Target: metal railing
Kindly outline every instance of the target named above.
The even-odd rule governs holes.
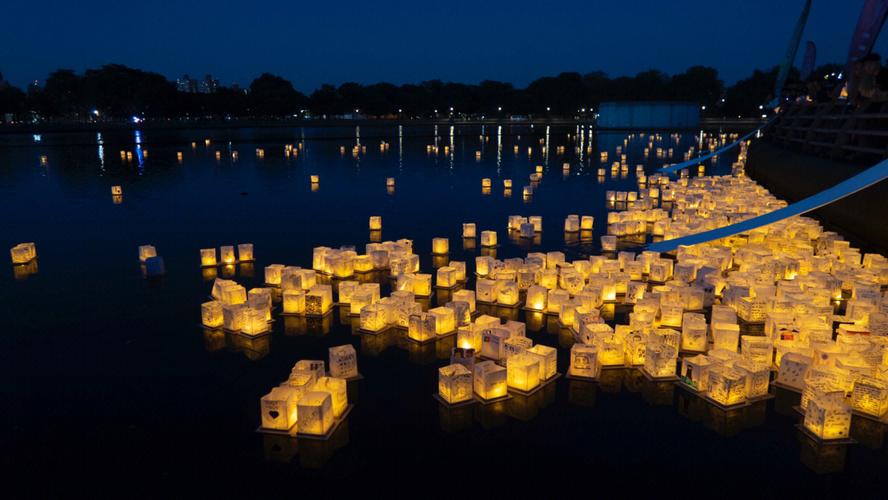
[[[798,104],[791,105],[777,117],[767,134],[770,141],[788,148],[833,159],[858,163],[868,163],[888,157],[888,103],[871,103],[861,106],[855,106],[843,101],[838,102]]]

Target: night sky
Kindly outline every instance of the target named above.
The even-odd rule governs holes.
[[[769,68],[779,63],[804,0],[626,0],[609,2],[564,0],[554,2],[483,0],[442,2],[338,0],[332,1],[187,1],[11,0],[3,3],[4,24],[0,34],[0,74],[20,87],[35,79],[42,81],[50,71],[62,67],[78,70],[114,62],[162,73],[172,80],[185,72],[196,78],[211,73],[225,85],[238,83],[244,86],[264,70],[289,78],[298,89],[308,93],[324,83],[389,81],[396,84],[435,79],[472,83],[487,79],[507,81],[521,87],[538,77],[566,71],[587,72],[601,70],[614,77],[654,68],[673,74],[696,64],[715,66],[728,84],[748,75],[753,68]],[[845,62],[851,35],[864,0],[814,0],[803,42],[810,39],[818,45],[818,62]],[[888,36],[881,36],[875,50],[888,56]],[[800,64],[803,46],[795,62]]]

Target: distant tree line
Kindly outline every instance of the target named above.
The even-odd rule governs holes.
[[[464,84],[431,80],[416,84],[395,85],[390,83],[323,85],[309,95],[298,92],[290,81],[267,72],[254,79],[247,88],[223,87],[210,94],[178,92],[174,83],[162,75],[117,64],[110,64],[80,73],[62,68],[51,73],[42,86],[34,85],[22,90],[8,84],[0,77],[0,119],[11,116],[16,120],[108,120],[129,119],[134,116],[147,119],[178,118],[279,118],[297,115],[332,116],[355,113],[367,116],[410,117],[449,116],[452,107],[454,116],[505,116],[509,115],[572,116],[584,108],[590,111],[605,101],[630,101],[678,100],[696,102],[706,107],[705,116],[749,116],[770,99],[777,73],[777,67],[766,71],[758,70],[726,89],[715,68],[695,65],[684,72],[670,76],[658,70],[645,71],[634,76],[608,77],[603,71],[584,74],[572,72],[537,79],[523,89],[504,82],[485,80],[478,84]],[[834,69],[834,64],[820,67],[811,78],[816,78]],[[790,74],[790,82],[798,83],[798,72]]]

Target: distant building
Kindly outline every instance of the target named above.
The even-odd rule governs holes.
[[[184,75],[176,80],[176,87],[179,92],[190,93],[197,93],[197,80],[190,78],[188,74],[184,74]]]
[[[201,82],[199,83],[198,90],[201,93],[207,94],[214,93],[217,91],[219,84],[218,80],[213,78],[212,75],[207,74]]]

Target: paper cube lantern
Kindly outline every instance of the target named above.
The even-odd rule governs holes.
[[[456,318],[454,310],[446,307],[437,307],[428,310],[427,315],[434,317],[435,333],[437,335],[444,335],[456,331]]]
[[[739,341],[739,325],[735,324],[721,323],[712,323],[713,349],[722,349],[737,352]]]
[[[10,252],[13,265],[14,264],[24,264],[29,262],[36,258],[36,248],[34,243],[20,243],[11,248]],[[142,258],[142,248],[141,246],[139,252],[140,256],[140,260],[145,261]]]
[[[212,267],[217,265],[216,254],[215,248],[200,249],[201,265],[203,267]]]
[[[456,344],[458,348],[467,349],[471,349],[476,352],[479,352],[481,348],[481,330],[474,325],[458,326]]]
[[[803,424],[806,429],[819,438],[825,440],[847,439],[849,437],[852,415],[851,407],[843,402],[826,399],[822,400],[815,398],[809,402],[805,414]]]
[[[699,391],[705,391],[707,388],[708,370],[711,365],[710,359],[704,355],[698,355],[691,357],[686,357],[682,358],[680,377],[681,382]]]
[[[495,247],[497,244],[497,235],[496,231],[492,231],[488,230],[489,231],[481,231],[481,245],[485,247]]]
[[[265,429],[274,430],[286,431],[293,427],[297,421],[298,410],[297,406],[298,402],[298,391],[292,388],[284,386],[280,386],[274,388],[266,395],[261,398],[260,403],[261,427]]]
[[[257,309],[253,307],[246,307],[244,310],[244,323],[241,329],[241,332],[248,335],[258,335],[268,332],[270,328],[266,316],[266,310],[262,309]]]
[[[601,251],[606,252],[612,252],[616,251],[617,244],[617,240],[616,236],[612,235],[602,235],[601,238]]]
[[[316,435],[325,435],[332,427],[334,423],[334,414],[331,393],[316,391],[309,391],[299,398],[297,405],[298,421],[298,432],[303,434]]]
[[[369,216],[369,228],[371,231],[382,230],[382,216]]]
[[[573,376],[591,378],[597,378],[601,368],[597,356],[598,350],[595,346],[576,343],[571,347],[570,358],[569,374]]]
[[[481,354],[483,357],[497,361],[503,359],[504,355],[504,348],[505,342],[510,336],[510,331],[501,327],[494,327],[482,330],[481,337],[482,337]]]
[[[471,290],[458,290],[453,293],[452,297],[453,301],[460,301],[465,302],[469,304],[469,311],[474,312],[476,307],[475,292]]]
[[[538,233],[542,231],[542,216],[529,216],[527,221],[534,226],[534,231]]]
[[[445,401],[452,404],[459,403],[471,400],[473,396],[473,373],[461,364],[452,364],[438,369],[438,395]]]
[[[447,266],[454,269],[456,273],[455,280],[458,282],[464,281],[467,279],[466,268],[466,263],[463,261],[450,261]]]
[[[240,331],[243,327],[247,308],[242,304],[227,304],[223,303],[222,307],[223,317],[223,328],[230,331]]]
[[[546,299],[547,307],[546,311],[551,314],[560,314],[562,305],[566,304],[570,299],[570,294],[566,290],[558,289],[548,290],[547,301]]]
[[[512,281],[504,281],[500,280],[498,283],[496,302],[501,305],[508,306],[513,306],[518,304],[520,296],[519,288],[516,282]]]
[[[545,381],[550,379],[556,375],[557,371],[557,349],[549,346],[539,344],[527,349],[526,354],[537,358],[539,362],[540,374],[539,376],[541,381]]]
[[[492,184],[490,178],[482,178],[481,182],[482,188],[490,188]]]
[[[807,372],[813,361],[810,356],[797,353],[787,353],[782,357],[776,380],[780,384],[793,388],[800,391],[804,388],[806,384],[805,379]]]
[[[297,374],[302,373],[307,373],[312,375],[315,381],[326,374],[326,363],[322,360],[300,360],[296,362],[291,370],[291,378]]]
[[[347,384],[346,380],[339,378],[322,376],[318,378],[311,389],[314,392],[321,392],[329,394],[334,417],[339,418],[343,415],[346,410],[348,405],[347,392]]]
[[[222,307],[222,303],[214,300],[215,301],[206,302],[201,305],[201,316],[203,325],[209,328],[218,328],[223,326],[224,321]]]
[[[236,263],[236,259],[234,246],[220,246],[220,261],[224,264],[228,265]]]
[[[774,349],[772,340],[765,336],[742,335],[741,338],[741,352],[744,358],[749,359],[757,363],[766,365],[770,367],[773,363],[773,357]]]
[[[508,360],[513,356],[525,353],[533,344],[532,340],[526,337],[521,337],[511,336],[503,341],[502,350],[502,354],[501,362],[502,360],[507,367],[508,365]]]
[[[644,370],[653,377],[667,377],[674,376],[676,372],[676,362],[678,353],[677,349],[673,346],[661,343],[656,343],[648,342],[645,347]]]
[[[239,262],[251,262],[255,260],[253,247],[253,243],[243,243],[237,245],[238,257]]]
[[[855,411],[875,417],[881,418],[888,414],[888,380],[884,380],[869,376],[862,376],[855,381],[851,394],[850,404]]]
[[[580,229],[585,231],[588,230],[592,230],[594,225],[594,217],[585,215],[581,217]]]
[[[745,376],[741,373],[731,368],[725,366],[711,367],[708,374],[707,393],[708,397],[720,404],[727,406],[739,404],[744,402],[746,398],[746,383]]]
[[[762,363],[747,359],[744,359],[734,363],[734,369],[742,374],[745,379],[745,395],[746,399],[753,399],[762,397],[768,395],[769,391],[770,375],[770,364]]]
[[[273,265],[266,266],[264,274],[265,276],[265,284],[270,285],[281,286],[281,278],[282,272],[285,266],[278,264],[271,264]],[[215,249],[208,249],[213,251],[213,258],[215,261]]]
[[[536,285],[530,286],[527,290],[526,299],[526,308],[537,311],[543,311],[547,310],[547,300],[549,291],[544,287]]]
[[[476,282],[476,296],[478,301],[491,303],[495,302],[498,294],[499,282],[495,280],[481,279],[479,278]]]
[[[476,238],[476,223],[463,223],[463,229],[462,233],[464,238]]]
[[[339,378],[348,379],[353,378],[358,376],[357,358],[354,347],[349,344],[329,348],[329,364],[330,376]]]
[[[307,315],[322,316],[328,313],[332,308],[332,287],[329,285],[315,285],[305,294],[305,312]]]
[[[449,240],[446,238],[437,237],[432,239],[432,253],[438,255],[443,255],[449,253]]]
[[[247,299],[246,289],[244,287],[232,282],[227,282],[219,289],[219,300],[225,304],[232,305],[245,303]]]
[[[473,388],[475,393],[482,399],[489,400],[507,396],[507,369],[498,365],[491,361],[484,361],[475,364],[473,376]]]
[[[449,266],[439,267],[436,273],[436,286],[446,288],[451,288],[457,284],[457,270],[454,268]]]
[[[507,364],[507,382],[508,386],[525,392],[530,391],[540,385],[540,363],[538,357],[525,354],[518,354],[511,357]]]
[[[367,305],[360,310],[360,328],[365,331],[376,332],[382,331],[388,327],[388,310],[385,305],[379,303]]]
[[[157,256],[156,250],[154,246],[148,245],[143,245],[138,247],[138,253],[140,262],[145,262],[148,258]],[[16,262],[16,256],[14,251],[18,246],[13,248],[13,263],[23,263],[28,262],[32,258],[28,258],[27,260]]]
[[[409,315],[408,322],[408,338],[412,339],[419,342],[423,342],[436,338],[436,327],[435,323],[436,317],[425,313],[417,313]]]
[[[456,320],[456,327],[467,325],[471,323],[471,313],[469,309],[469,303],[460,301],[451,301],[446,303],[444,307],[453,310]]]
[[[578,215],[568,215],[564,223],[564,231],[569,233],[578,232],[580,229],[580,221]]]
[[[684,313],[682,321],[681,349],[685,351],[691,351],[702,352],[707,350],[707,328],[705,316],[695,313]]]
[[[283,313],[288,314],[304,314],[306,305],[306,295],[303,290],[289,289],[282,292]]]

